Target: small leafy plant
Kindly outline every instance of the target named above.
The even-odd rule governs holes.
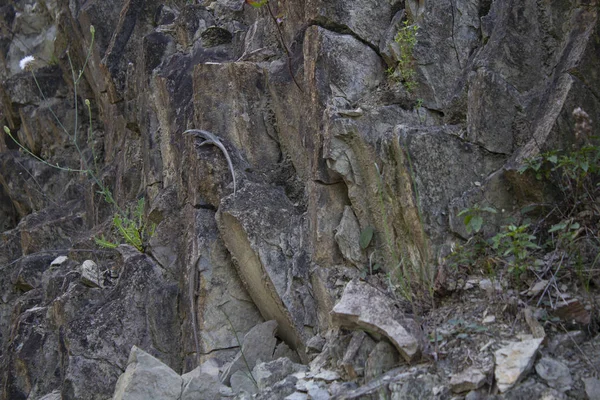
[[[141,198],[133,210],[128,209],[124,212],[116,212],[113,218],[113,226],[119,235],[126,243],[131,245],[141,252],[145,251],[146,245],[149,238],[153,236],[156,226],[155,224],[148,225],[144,217],[145,198]],[[95,238],[95,241],[99,246],[107,248],[115,248],[120,244],[105,239],[103,235],[99,238]]]
[[[504,227],[503,231],[495,235],[492,239],[492,248],[500,253],[503,257],[514,256],[514,260],[509,262],[509,266],[508,271],[513,273],[517,276],[524,272],[527,267],[527,262],[530,258],[532,251],[541,248],[535,243],[536,237],[528,232],[529,224],[519,225],[511,225],[513,224]]]
[[[419,30],[418,24],[410,25],[409,21],[405,20],[402,27],[395,36],[394,41],[398,44],[400,52],[400,57],[395,67],[392,67],[387,70],[392,77],[403,83],[403,84],[407,91],[411,92],[417,87],[415,64],[413,54],[413,50],[417,42],[418,28]]]
[[[458,216],[465,216],[463,221],[466,229],[469,234],[479,233],[482,227],[484,222],[483,215],[487,213],[494,214],[498,213],[493,207],[485,206],[482,207],[476,204],[474,206],[464,209],[458,213]]]

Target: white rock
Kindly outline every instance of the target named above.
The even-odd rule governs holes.
[[[495,370],[495,375],[498,388],[500,392],[504,392],[514,386],[531,368],[535,360],[535,356],[544,338],[537,338],[518,342],[514,342],[502,348],[498,349],[495,353],[495,359],[496,363]]]
[[[102,280],[103,277],[99,267],[93,260],[87,260],[83,262],[80,268],[81,272],[81,282],[87,286],[94,287],[103,287]]]
[[[494,323],[496,319],[494,315],[487,315],[482,321],[483,324],[487,324]]]
[[[50,263],[50,266],[57,266],[61,265],[68,260],[68,257],[66,256],[60,256],[56,258]]]
[[[532,287],[527,291],[527,295],[532,297],[536,297],[538,295],[545,289],[548,284],[549,280],[540,280]]]

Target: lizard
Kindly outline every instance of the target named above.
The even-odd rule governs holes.
[[[189,129],[185,131],[182,134],[193,135],[198,138],[203,140],[200,146],[211,144],[219,148],[224,155],[227,161],[229,169],[231,173],[233,180],[234,191],[233,193],[235,197],[236,191],[236,179],[235,174],[232,162],[229,153],[221,141],[217,136],[210,132],[205,130],[193,129]]]

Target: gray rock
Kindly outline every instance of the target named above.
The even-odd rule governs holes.
[[[217,213],[218,226],[224,241],[234,260],[238,273],[254,302],[264,317],[276,320],[278,324],[278,334],[303,358],[307,326],[315,326],[315,303],[309,292],[310,279],[309,272],[310,263],[304,244],[306,240],[303,218],[296,210],[284,193],[263,184],[247,183],[234,195],[224,199]]]
[[[370,285],[360,281],[354,280],[348,283],[340,300],[335,306],[332,312],[342,326],[359,327],[368,330],[373,330],[386,336],[396,347],[405,360],[410,363],[419,353],[419,343],[398,321],[392,301]]]
[[[273,359],[277,359],[285,357],[289,359],[295,363],[301,363],[301,360],[297,352],[291,349],[285,342],[282,342],[277,345],[273,355]]]
[[[455,393],[459,393],[476,390],[485,384],[487,377],[481,370],[477,368],[472,367],[452,376],[450,382],[451,390]]]
[[[39,398],[38,400],[61,400],[62,397],[60,391],[54,391],[50,393]]]
[[[341,378],[340,374],[335,371],[329,370],[321,370],[321,371],[313,376],[314,380],[321,381],[325,381],[326,383],[330,383],[337,380],[340,380]]]
[[[308,381],[306,384],[307,391],[310,398],[316,400],[329,400],[330,396],[328,391],[322,383],[312,381]]]
[[[495,377],[498,388],[501,393],[505,392],[511,388],[521,380],[529,371],[533,366],[537,351],[544,339],[541,338],[537,339],[532,339],[509,343],[508,345],[499,349],[495,353]]]
[[[276,383],[265,390],[259,393],[256,397],[256,399],[265,400],[279,400],[288,396],[296,392],[296,384],[298,380],[294,375],[290,375],[283,380]]]
[[[367,1],[349,0],[344,2],[343,6],[335,2],[324,0],[318,0],[309,7],[307,18],[316,20],[325,26],[331,25],[344,26],[364,41],[368,42],[372,45],[378,45],[379,41],[392,17],[392,4],[388,2],[382,3],[371,1]]]
[[[249,372],[240,370],[238,370],[232,375],[230,379],[230,383],[233,393],[240,395],[243,391],[244,392],[250,395],[256,394],[259,390],[257,384],[253,379]]]
[[[220,377],[221,382],[228,384],[233,373],[241,370],[250,373],[249,369],[253,369],[257,362],[267,362],[272,359],[276,344],[275,332],[277,328],[277,321],[267,321],[252,328],[244,337],[241,350],[236,356],[228,365],[224,367],[223,371]]]
[[[260,390],[263,390],[282,380],[289,375],[299,372],[306,371],[306,367],[300,364],[295,364],[290,360],[286,358],[279,358],[279,359],[269,362],[257,364],[252,371],[252,375],[255,379]]]
[[[299,392],[295,392],[285,397],[284,400],[308,400],[308,394]]]
[[[219,370],[216,362],[208,361],[193,370],[181,376],[183,380],[183,385],[182,389],[181,400],[207,400],[219,398],[219,396],[225,387],[219,380]]]
[[[326,341],[322,336],[318,335],[311,337],[307,342],[306,347],[308,353],[319,353],[322,351]]]
[[[573,382],[569,368],[563,363],[549,357],[543,357],[536,363],[535,369],[538,375],[545,380],[548,385],[549,386],[562,392],[565,392],[571,389]]]
[[[344,354],[341,365],[351,379],[356,379],[359,375],[363,377],[367,359],[374,348],[376,344],[364,331],[354,331],[352,337]]]
[[[183,379],[174,371],[166,365],[137,347],[133,346],[127,364],[127,370],[120,376],[115,389],[113,400],[139,400],[153,398],[160,398],[166,400],[175,400],[180,399],[183,383]]]
[[[344,210],[343,216],[337,228],[336,227],[335,239],[343,256],[350,262],[360,269],[364,268],[367,261],[366,256],[359,246],[359,243],[361,231],[359,223],[350,206],[346,206]]]
[[[442,385],[438,377],[426,374],[423,374],[410,379],[401,380],[390,384],[391,396],[390,398],[394,400],[415,400],[429,398],[441,398],[448,397],[448,388]]]
[[[595,378],[584,378],[583,381],[585,385],[585,390],[589,400],[600,400],[600,380]]]
[[[365,370],[364,375],[367,380],[373,379],[379,376],[397,366],[400,362],[400,355],[394,346],[386,340],[382,340],[376,344],[375,348],[371,352],[368,357],[365,364]]]

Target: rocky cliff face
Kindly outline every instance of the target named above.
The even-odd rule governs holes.
[[[275,1],[256,9],[240,0],[192,1],[176,0],[1,1],[0,120],[34,154],[52,164],[74,168],[97,164],[96,176],[122,209],[144,196],[144,219],[157,226],[143,254],[126,245],[114,250],[97,247],[93,238],[109,231],[114,210],[97,191],[101,188],[89,175],[60,170],[30,157],[6,135],[0,141],[0,369],[3,399],[36,399],[57,389],[65,399],[110,399],[119,376],[124,372],[132,345],[145,350],[181,374],[209,361],[221,367],[238,352],[238,339],[261,321],[277,320],[279,337],[306,362],[308,340],[341,324],[330,312],[341,294],[340,285],[376,264],[395,274],[399,261],[414,290],[425,290],[436,274],[438,261],[465,232],[459,210],[484,200],[500,210],[496,224],[544,194],[515,171],[527,157],[573,142],[573,108],[582,106],[595,122],[600,120],[600,28],[597,1],[471,0],[414,1],[326,0]],[[222,150],[182,132],[196,127],[216,134],[231,158],[237,191]],[[395,38],[405,23],[418,26],[413,54],[404,54]],[[396,80],[398,61],[409,55],[415,86]],[[94,260],[91,281],[84,278],[83,260]],[[373,240],[360,247],[360,233],[374,230]],[[23,71],[18,62],[29,54],[37,59]],[[83,76],[75,86],[70,65]]]

